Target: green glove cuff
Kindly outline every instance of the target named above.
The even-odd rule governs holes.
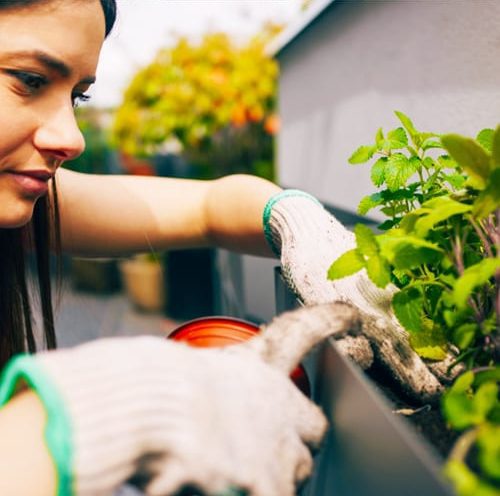
[[[72,458],[73,453],[71,421],[64,402],[52,381],[43,368],[39,365],[34,357],[29,355],[20,355],[9,362],[1,377],[0,386],[0,407],[9,401],[15,392],[20,380],[24,381],[30,388],[34,390],[42,402],[47,413],[47,422],[45,428],[45,439],[47,446],[57,468],[57,496],[69,496],[73,493]]]
[[[270,221],[272,210],[275,204],[284,198],[295,197],[302,197],[310,199],[319,205],[322,205],[315,197],[303,191],[295,189],[287,189],[271,197],[266,204],[263,213],[263,225],[265,238],[275,254],[278,256],[280,255],[279,250],[274,241],[270,225]]]

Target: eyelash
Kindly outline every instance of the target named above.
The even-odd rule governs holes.
[[[79,104],[87,101],[90,100],[91,96],[87,94],[81,93],[75,93],[77,94],[73,94],[72,97],[73,107],[77,108]]]
[[[7,72],[15,77],[19,81],[23,84],[27,91],[30,95],[34,94],[48,84],[49,80],[44,76],[39,74],[23,71],[11,70]],[[76,107],[82,102],[86,102],[91,98],[90,95],[83,93],[73,93],[71,96],[73,106]]]
[[[16,78],[24,86],[28,93],[32,94],[39,90],[48,83],[48,79],[44,76],[34,73],[22,71],[13,70],[9,70],[8,73]]]

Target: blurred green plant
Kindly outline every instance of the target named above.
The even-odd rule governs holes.
[[[272,178],[273,160],[273,136],[276,132],[278,124],[275,111],[276,82],[278,71],[277,63],[265,54],[265,45],[282,27],[268,24],[260,35],[253,38],[243,47],[237,47],[225,33],[207,34],[200,44],[194,44],[182,37],[174,47],[160,50],[153,62],[138,72],[125,92],[123,103],[117,110],[112,130],[112,138],[117,147],[131,155],[153,155],[171,148],[178,149],[183,156],[200,167],[200,176],[216,177],[235,172],[249,172]]]
[[[498,496],[500,492],[500,402],[498,398],[500,378],[500,366],[496,366],[474,372],[468,371],[461,375],[443,397],[442,406],[446,419],[453,428],[462,432],[450,453],[446,467],[446,474],[454,482],[457,492],[460,496]]]
[[[313,2],[315,0],[302,0],[301,3],[301,10],[304,11],[308,9]]]
[[[103,114],[101,110],[91,107],[82,107],[76,109],[76,116],[79,127],[85,139],[85,149],[81,155],[73,160],[65,162],[63,166],[68,169],[85,173],[103,174],[109,172],[108,163],[108,158],[110,151],[110,145],[106,129],[102,122]]]
[[[337,259],[327,272],[330,279],[338,279],[365,269],[371,280],[379,287],[384,287],[391,282],[401,289],[393,295],[392,308],[399,321],[408,332],[412,346],[425,359],[442,360],[450,350],[458,349],[455,363],[463,362],[469,370],[460,376],[443,398],[443,414],[453,428],[466,431],[458,440],[451,454],[447,470],[461,496],[491,496],[500,494],[500,402],[498,397],[500,341],[500,127],[480,131],[474,139],[453,134],[442,135],[418,131],[410,119],[400,111],[395,113],[402,125],[384,134],[382,129],[377,130],[374,144],[360,146],[349,158],[351,165],[372,161],[371,180],[379,191],[362,199],[357,210],[362,215],[377,207],[388,219],[379,226],[383,233],[375,234],[365,225],[355,226],[357,247]]]

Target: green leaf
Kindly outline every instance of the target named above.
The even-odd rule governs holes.
[[[432,157],[428,156],[421,161],[424,168],[427,170],[439,169],[440,168],[440,164],[435,161]]]
[[[339,279],[353,274],[362,269],[365,265],[364,259],[357,249],[353,249],[346,252],[334,261],[328,270],[328,280],[334,280]]]
[[[442,168],[449,169],[457,169],[457,165],[456,161],[452,159],[449,155],[442,155],[437,158],[438,163],[440,164]]]
[[[490,159],[487,153],[482,146],[472,139],[453,134],[442,136],[441,140],[445,148],[456,161],[471,177],[475,179],[480,187],[484,187],[487,178],[490,172]]]
[[[399,219],[397,218],[395,219],[389,219],[383,222],[377,226],[379,230],[384,231],[388,230],[397,225]]]
[[[405,273],[405,271],[400,270],[396,269],[392,269],[392,274],[396,281],[395,281],[398,286],[401,287],[408,285],[410,283],[410,279],[409,275]]]
[[[422,187],[422,190],[426,192],[432,191],[438,189],[442,189],[440,186],[441,180],[439,171],[436,171],[427,179]]]
[[[429,231],[431,229],[437,224],[453,216],[453,215],[462,214],[471,210],[472,206],[461,203],[454,200],[447,196],[439,196],[441,197],[434,198],[424,203],[421,208],[412,213],[417,214],[423,213],[415,223],[414,227],[415,233],[418,237],[425,237]]]
[[[484,416],[476,411],[472,398],[464,393],[451,393],[449,390],[448,394],[445,394],[443,400],[443,411],[448,421],[452,427],[458,430],[462,430],[471,426],[476,425],[484,421]]]
[[[417,147],[419,147],[420,143],[417,138],[417,142],[416,143],[415,139],[417,136],[418,132],[415,128],[410,118],[400,111],[395,111],[395,114],[398,118],[410,136]]]
[[[376,151],[376,147],[372,145],[368,146],[360,146],[351,156],[348,160],[350,164],[357,164],[364,163],[371,159]]]
[[[392,307],[397,318],[403,327],[410,332],[423,332],[422,321],[424,314],[424,298],[421,289],[414,287],[409,288],[405,288],[394,294],[392,301]]]
[[[476,217],[480,219],[487,217],[492,212],[499,208],[500,208],[500,167],[493,169],[487,181],[485,189],[481,192],[474,202],[472,214]]]
[[[414,236],[399,236],[381,235],[378,239],[381,253],[395,268],[400,270],[411,269],[418,267],[424,264],[437,262],[443,255],[442,249],[436,244]]]
[[[374,284],[380,287],[385,287],[390,281],[390,268],[386,260],[379,255],[379,247],[374,234],[370,228],[363,224],[357,224],[354,229],[358,251],[363,257],[365,261],[365,265],[368,275]]]
[[[460,278],[456,282],[452,293],[453,299],[459,310],[466,307],[468,298],[470,297],[473,291],[477,286],[481,286],[487,283],[495,274],[500,268],[500,258],[485,258],[480,262],[466,269]]]
[[[394,191],[405,186],[407,181],[416,171],[414,162],[410,161],[406,156],[400,153],[395,153],[389,157],[385,170],[385,180],[389,190]]]
[[[457,378],[449,390],[449,394],[453,394],[464,393],[468,391],[472,386],[474,382],[475,377],[474,372],[470,371],[466,371]]]
[[[500,382],[500,365],[495,366],[489,369],[480,371],[475,374],[474,383],[475,386],[478,386],[486,382],[491,381]]]
[[[458,189],[462,188],[465,182],[465,179],[463,175],[459,173],[456,173],[452,174],[444,174],[443,177],[454,189]]]
[[[499,168],[500,166],[500,124],[496,129],[494,133],[492,147],[492,164],[494,168]]]
[[[419,171],[420,169],[421,171],[424,166],[422,161],[419,157],[415,156],[411,156],[409,160],[412,167],[414,168],[415,172]]]
[[[486,150],[490,153],[492,151],[493,139],[494,130],[492,129],[487,128],[482,130],[481,130],[476,137],[476,141]]]
[[[481,428],[478,436],[479,456],[480,465],[485,474],[497,481],[500,481],[500,425],[486,425]]]
[[[413,200],[415,195],[415,191],[418,186],[418,183],[411,183],[407,188],[403,188],[396,191],[391,191],[387,189],[380,191],[381,196],[382,195],[385,202],[389,202],[394,200],[398,201],[408,199]]]
[[[419,267],[425,264],[433,264],[439,261],[443,256],[442,251],[436,246],[425,246],[420,238],[413,238],[414,242],[409,241],[401,243],[394,249],[394,255],[393,264],[396,268],[401,270]]]
[[[385,288],[389,283],[391,279],[391,274],[390,267],[385,259],[384,259],[378,255],[371,255],[366,261],[366,267],[367,273],[372,282],[377,286],[381,288]]]
[[[402,213],[406,213],[407,211],[407,206],[403,204],[392,206],[381,209],[382,212],[389,216],[393,216]]]
[[[445,470],[445,475],[454,485],[457,495],[463,496],[468,495],[472,496],[477,489],[478,481],[477,476],[461,461],[455,459],[451,459],[446,463]]]
[[[404,148],[408,145],[408,139],[405,130],[400,127],[393,130],[389,131],[386,138],[383,143],[383,150],[387,151]]]
[[[478,327],[476,323],[465,323],[453,329],[453,342],[459,349],[463,350],[469,347],[475,338]]]
[[[357,211],[360,215],[365,215],[373,208],[378,206],[383,203],[383,199],[381,193],[374,193],[374,194],[363,197],[358,206]]]
[[[488,416],[488,420],[495,424],[500,425],[500,402],[495,405],[495,406],[489,414]]]
[[[379,151],[382,147],[382,143],[384,139],[384,136],[382,128],[379,128],[377,131],[375,139],[375,142]]]
[[[491,382],[487,382],[482,384],[475,393],[473,398],[473,402],[475,410],[484,418],[486,418],[495,405],[497,401],[498,395],[498,387],[496,383]]]
[[[429,211],[426,209],[417,209],[405,215],[400,224],[400,228],[406,233],[410,233],[414,232],[416,223],[420,217]]]
[[[447,349],[446,340],[443,333],[439,333],[434,329],[428,329],[421,333],[415,333],[410,335],[410,343],[412,347],[421,357],[433,360],[443,360],[447,355]]]
[[[442,143],[438,137],[430,137],[424,140],[421,146],[422,150],[437,149],[442,149],[443,147]]]
[[[371,171],[371,180],[375,186],[380,187],[384,183],[385,179],[385,170],[388,159],[387,157],[380,157],[373,165]]]
[[[454,485],[457,496],[498,496],[498,490],[494,487],[482,480],[469,469],[465,463],[456,459],[451,459],[446,463],[445,474]]]
[[[356,240],[357,248],[361,254],[365,257],[369,257],[378,254],[379,248],[374,235],[373,231],[367,226],[363,224],[357,224],[354,229]]]

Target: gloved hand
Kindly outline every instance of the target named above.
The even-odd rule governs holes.
[[[345,301],[359,309],[364,323],[362,332],[373,346],[376,358],[384,364],[404,390],[419,400],[433,400],[442,392],[442,386],[437,377],[439,371],[445,371],[450,362],[436,367],[433,373],[410,346],[407,333],[396,318],[391,308],[392,296],[397,289],[393,284],[383,289],[376,287],[367,276],[365,269],[351,276],[333,281],[327,279],[328,267],[341,255],[356,246],[355,237],[311,195],[297,190],[286,190],[271,198],[264,211],[264,228],[267,239],[280,258],[284,277],[290,287],[305,305],[311,305],[335,301]]]
[[[18,357],[10,362],[3,377],[0,401],[5,402],[22,381],[36,390],[48,413],[46,440],[58,471],[59,495],[109,495],[122,483],[133,478],[148,495],[172,495],[186,485],[192,485],[207,494],[221,493],[231,487],[244,489],[252,496],[292,496],[296,482],[309,475],[313,461],[307,446],[319,443],[328,424],[319,408],[305,397],[287,376],[310,347],[330,334],[343,333],[355,325],[356,313],[348,306],[336,304],[285,314],[250,342],[221,349],[194,349],[185,344],[154,337],[116,338],[98,340],[75,348]]]

